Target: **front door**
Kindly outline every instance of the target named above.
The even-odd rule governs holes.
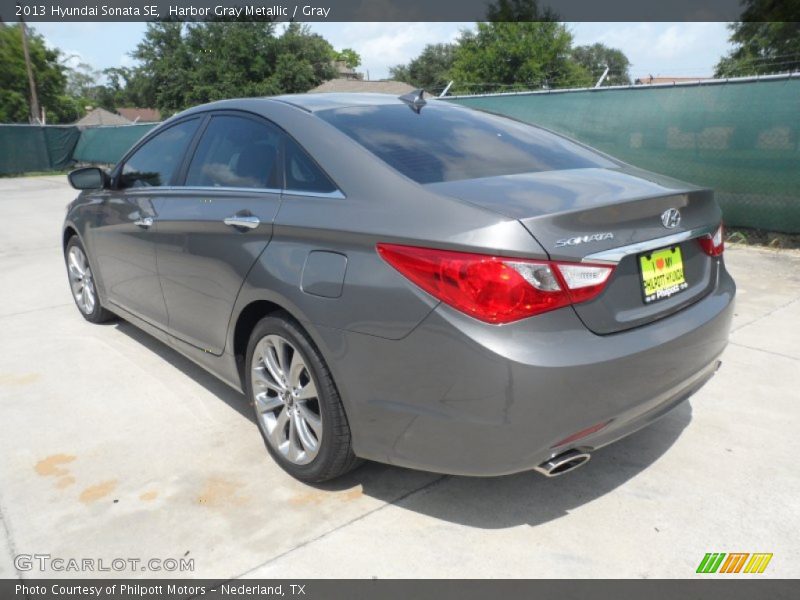
[[[104,290],[110,302],[159,327],[166,327],[168,321],[166,307],[159,281],[153,237],[158,221],[157,205],[176,175],[186,152],[200,122],[199,117],[176,124],[158,133],[143,144],[130,155],[118,171],[113,189],[108,191],[103,201],[98,204],[89,237],[90,250],[98,266]]]
[[[168,329],[174,336],[205,351],[220,355],[224,349],[228,325],[237,295],[248,272],[271,239],[274,218],[279,208],[282,169],[280,163],[281,131],[263,119],[241,113],[226,112],[212,116],[200,138],[186,171],[185,185],[172,190],[157,200],[158,225],[155,237],[159,273],[169,318]]]

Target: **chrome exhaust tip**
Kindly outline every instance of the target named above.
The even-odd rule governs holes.
[[[581,466],[590,460],[591,456],[589,453],[577,451],[573,449],[564,452],[551,458],[547,461],[534,468],[534,470],[542,474],[547,477],[555,477],[564,474]]]

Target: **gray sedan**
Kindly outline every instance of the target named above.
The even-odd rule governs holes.
[[[165,342],[247,396],[269,453],[288,473],[306,482],[338,477],[366,459],[419,469],[466,475],[499,475],[534,469],[551,477],[585,464],[592,451],[649,424],[695,392],[715,373],[728,338],[736,286],[724,267],[721,214],[711,191],[630,167],[588,147],[536,127],[414,94],[404,97],[361,94],[322,94],[222,101],[181,112],[150,132],[109,172],[93,167],[71,172],[69,181],[82,192],[69,206],[63,229],[63,245],[72,293],[81,315],[94,324],[118,315]]]

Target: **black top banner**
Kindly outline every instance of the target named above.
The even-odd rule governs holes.
[[[526,21],[549,20],[594,22],[627,21],[739,21],[745,6],[738,0],[312,0],[300,1],[218,0],[124,0],[120,1],[70,0],[0,0],[0,20],[8,22],[44,22],[205,21],[225,20],[254,21],[260,20],[314,22],[442,22],[469,21]],[[779,0],[770,4],[775,21],[792,21],[791,15],[798,13],[799,0]]]

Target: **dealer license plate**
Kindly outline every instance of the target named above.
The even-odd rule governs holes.
[[[640,255],[639,259],[644,301],[647,304],[668,298],[688,288],[684,272],[681,250],[679,246],[675,246]]]

